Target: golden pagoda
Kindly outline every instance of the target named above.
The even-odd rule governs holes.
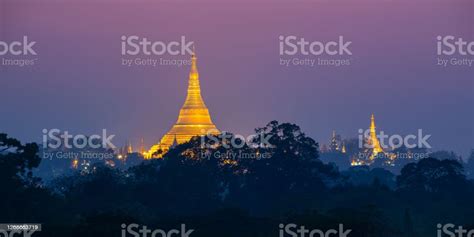
[[[374,114],[371,115],[370,132],[370,136],[368,140],[368,142],[370,145],[372,149],[372,153],[370,157],[371,161],[372,160],[376,157],[378,153],[383,153],[383,150],[377,137],[376,130]]]
[[[149,151],[144,153],[144,157],[148,159],[153,158],[160,158],[165,153],[166,153],[173,144],[180,144],[189,141],[192,137],[210,134],[218,134],[220,133],[212,121],[208,110],[202,98],[201,93],[199,79],[199,74],[197,68],[197,58],[193,49],[193,53],[191,59],[191,66],[188,83],[187,96],[183,106],[180,111],[177,121],[173,126],[161,139],[159,143],[152,146]],[[161,150],[160,154],[155,154],[156,152]]]

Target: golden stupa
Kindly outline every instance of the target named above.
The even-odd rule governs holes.
[[[370,160],[373,160],[379,153],[383,153],[384,152],[377,137],[375,122],[374,114],[371,115],[370,131],[369,144],[371,145],[372,149],[372,153],[370,157]]]
[[[187,96],[183,106],[180,111],[177,121],[173,126],[161,139],[159,143],[152,146],[149,151],[144,153],[144,157],[148,159],[153,158],[159,158],[168,151],[171,146],[189,141],[192,137],[210,134],[219,134],[219,131],[213,123],[211,119],[210,114],[202,98],[200,89],[199,74],[197,68],[197,59],[194,51],[191,58],[191,66],[188,83]]]

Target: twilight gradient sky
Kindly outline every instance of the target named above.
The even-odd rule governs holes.
[[[37,42],[38,62],[34,67],[0,67],[0,131],[25,141],[41,141],[42,128],[57,128],[83,134],[99,133],[103,127],[116,136],[114,144],[122,145],[130,138],[136,145],[142,136],[147,146],[159,140],[175,121],[185,97],[189,68],[168,66],[154,67],[125,67],[121,65],[120,36],[135,35],[163,41],[177,40],[183,35],[196,44],[203,96],[218,129],[246,134],[274,119],[298,124],[309,135],[319,142],[326,143],[334,129],[344,137],[356,137],[358,129],[368,127],[370,114],[375,112],[378,128],[390,134],[416,134],[417,128],[432,136],[429,141],[435,150],[446,149],[465,155],[474,147],[474,67],[455,67],[443,68],[436,65],[436,35],[452,35],[474,41],[474,2],[469,0],[297,0],[159,1],[113,1],[109,0],[87,1],[71,0],[55,1],[1,0],[0,5],[0,41],[19,40],[25,35]],[[352,42],[352,65],[347,67],[284,67],[279,65],[279,35],[294,35],[311,40],[334,40],[340,35]]]

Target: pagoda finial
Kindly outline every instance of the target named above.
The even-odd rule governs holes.
[[[192,68],[196,66],[196,58],[197,60],[195,46],[193,43],[192,50],[191,58],[192,60]]]
[[[193,43],[193,48],[191,58],[191,64],[190,79],[199,79],[199,76],[197,68],[197,59],[195,49],[195,47]]]
[[[373,112],[371,115],[371,123],[370,127],[373,128],[377,127],[375,125],[375,118]]]

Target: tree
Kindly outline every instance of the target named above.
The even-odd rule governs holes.
[[[471,149],[470,155],[468,159],[467,158],[467,163],[465,164],[467,176],[471,179],[473,179],[474,177],[474,149]]]
[[[437,151],[430,154],[430,157],[435,158],[441,160],[455,160],[461,162],[462,162],[462,158],[458,155],[452,151],[447,151],[441,150],[443,151]]]
[[[278,215],[289,210],[299,210],[316,205],[318,199],[321,199],[329,184],[338,177],[337,169],[333,166],[323,164],[319,159],[318,144],[312,139],[306,136],[297,125],[272,121],[264,127],[255,129],[257,135],[253,140],[255,144],[260,144],[262,140],[267,140],[269,145],[257,148],[256,152],[270,154],[270,158],[257,160],[253,159],[243,159],[238,161],[239,169],[246,171],[241,173],[241,182],[239,186],[232,189],[234,201],[240,205],[260,214],[265,213]]]
[[[405,237],[410,237],[414,236],[414,231],[412,219],[410,212],[411,211],[407,208],[405,211],[403,221],[403,232]]]
[[[13,138],[9,138],[7,134],[0,133],[0,186],[3,192],[1,196],[0,207],[2,213],[0,216],[0,222],[4,223],[31,221],[40,222],[41,219],[47,216],[51,213],[52,207],[48,208],[44,206],[51,198],[49,191],[45,189],[41,186],[40,179],[33,176],[32,170],[40,165],[41,160],[38,154],[38,147],[36,143],[21,144],[21,142]]]
[[[23,145],[17,140],[13,138],[9,138],[7,135],[2,133],[0,136],[0,179],[6,186],[2,186],[2,188],[10,188],[14,186],[33,184],[38,180],[33,178],[32,169],[39,166],[41,159],[37,154],[38,152],[38,147],[36,143],[30,143]]]
[[[444,160],[440,160],[432,158],[421,159],[418,163],[411,163],[407,165],[402,169],[401,173],[397,178],[397,187],[400,189],[405,190],[429,192],[438,192],[450,190],[456,191],[461,187],[467,184],[462,165],[458,161],[450,159]]]

